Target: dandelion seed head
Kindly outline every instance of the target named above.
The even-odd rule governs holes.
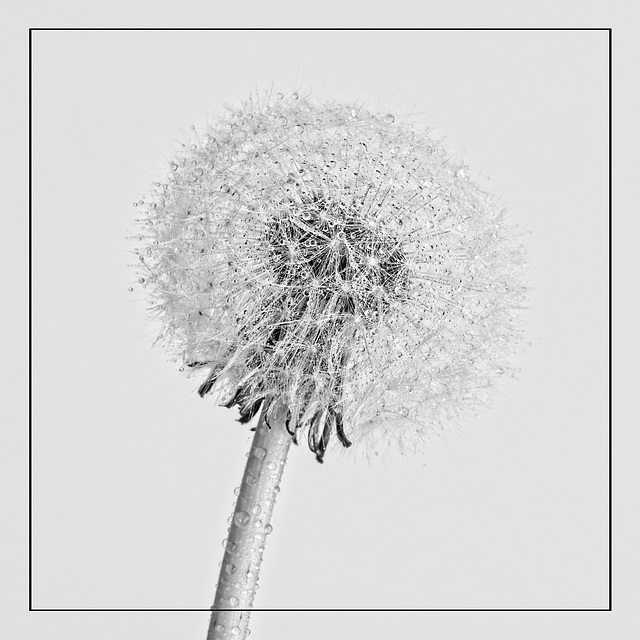
[[[521,342],[522,330],[518,314],[524,300],[522,243],[507,222],[503,207],[470,179],[468,168],[451,158],[441,144],[390,114],[374,114],[360,105],[316,102],[306,95],[256,94],[199,133],[170,160],[168,180],[156,184],[151,197],[136,204],[146,212],[141,224],[145,258],[136,265],[147,290],[153,316],[161,322],[160,342],[191,371],[202,372],[201,396],[213,392],[221,404],[240,407],[241,423],[249,420],[261,406],[272,416],[280,402],[286,409],[287,426],[297,440],[305,438],[320,461],[333,433],[343,445],[387,440],[401,447],[440,432],[446,424],[466,416],[488,402],[489,390],[498,377],[513,370],[508,360]]]

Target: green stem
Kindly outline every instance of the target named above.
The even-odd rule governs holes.
[[[284,467],[292,439],[284,427],[283,414],[270,419],[270,427],[266,424],[264,410],[260,416],[248,457],[235,509],[229,531],[212,611],[207,640],[244,640],[248,634],[248,622],[256,589],[266,536],[271,530],[271,517]]]

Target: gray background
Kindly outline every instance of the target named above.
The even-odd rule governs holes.
[[[38,607],[143,608],[206,607],[210,601],[233,490],[241,476],[249,430],[233,423],[238,414],[199,399],[160,354],[150,352],[142,291],[126,292],[136,273],[127,273],[123,237],[137,213],[130,202],[149,190],[152,176],[165,177],[171,142],[225,100],[236,101],[276,76],[286,91],[311,78],[318,94],[382,104],[384,110],[411,110],[449,136],[452,150],[464,144],[466,161],[486,173],[520,221],[530,228],[531,277],[530,350],[521,359],[521,381],[502,384],[494,410],[471,422],[445,447],[435,444],[425,460],[370,466],[331,458],[320,468],[305,447],[294,451],[285,476],[256,606],[272,608],[600,608],[608,606],[607,484],[607,40],[605,32],[432,32],[397,33],[301,32],[107,32],[36,32],[34,46],[33,372],[34,390],[34,605]]]
[[[322,97],[361,101],[388,111],[405,112],[437,129],[472,167],[486,175],[530,234],[531,273],[530,348],[519,360],[520,380],[502,383],[493,408],[431,448],[426,457],[369,465],[331,456],[321,468],[305,448],[291,451],[255,606],[263,608],[603,608],[607,606],[607,97],[606,34],[599,32],[261,33],[169,32],[35,33],[34,96],[33,334],[34,430],[34,607],[147,608],[207,607],[211,600],[226,524],[250,437],[231,412],[201,401],[158,352],[149,349],[153,328],[146,326],[139,292],[130,293],[126,233],[136,212],[131,203],[163,174],[167,156],[187,128],[218,112],[221,102],[238,102],[252,87],[311,88]],[[291,637],[295,627],[308,637],[362,633],[371,638],[437,629],[433,637],[459,637],[465,627],[476,637],[495,637],[494,631],[478,632],[470,614],[389,614],[374,625],[372,614],[253,614],[254,637]],[[133,637],[200,637],[207,613],[173,614],[171,625],[134,613],[109,615]],[[71,624],[83,629],[100,614],[74,614]],[[497,626],[519,614],[502,614]]]

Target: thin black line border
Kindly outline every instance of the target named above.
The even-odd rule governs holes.
[[[609,503],[608,547],[609,563],[608,607],[587,609],[543,608],[524,609],[518,608],[477,609],[473,608],[449,609],[269,609],[252,608],[251,612],[613,612],[613,475],[613,433],[612,388],[613,384],[612,365],[612,309],[613,299],[612,276],[612,222],[613,196],[612,192],[613,148],[612,140],[613,128],[612,116],[613,90],[612,74],[613,66],[613,29],[609,27],[476,27],[332,27],[175,27],[29,27],[28,32],[28,214],[29,265],[28,282],[29,312],[28,316],[29,346],[29,367],[28,384],[29,406],[28,455],[28,611],[33,612],[210,612],[211,609],[145,609],[130,608],[124,609],[100,608],[33,608],[32,509],[32,342],[32,171],[32,151],[33,147],[32,130],[33,69],[32,35],[37,31],[604,31],[608,32],[608,189],[609,238],[608,243],[609,286],[608,293],[609,306],[608,313],[609,376],[608,389],[609,449],[608,453]]]

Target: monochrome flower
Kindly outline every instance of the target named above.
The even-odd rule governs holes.
[[[222,405],[239,407],[241,423],[248,422],[262,407],[267,423],[278,406],[286,407],[286,426],[297,442],[304,437],[321,462],[331,438],[343,445],[385,439],[404,449],[485,405],[494,382],[511,368],[508,361],[522,338],[518,311],[524,304],[524,253],[518,233],[507,224],[505,210],[470,178],[468,168],[448,155],[443,144],[392,115],[372,113],[361,105],[316,102],[310,97],[265,93],[254,95],[200,132],[195,131],[171,161],[168,179],[140,204],[146,214],[141,221],[140,279],[148,291],[152,314],[161,321],[160,339],[190,374],[201,373],[200,396],[214,393]]]

